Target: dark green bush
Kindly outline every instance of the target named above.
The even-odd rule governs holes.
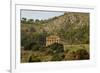
[[[63,57],[61,55],[55,54],[54,54],[51,60],[52,61],[59,61],[63,60]]]
[[[69,51],[66,56],[65,59],[68,60],[82,60],[89,59],[89,53],[84,49],[80,49],[76,51]]]
[[[41,62],[41,61],[37,56],[31,55],[29,59],[29,62]]]
[[[64,51],[64,49],[63,44],[57,43],[55,43],[49,46],[52,50],[52,51],[54,54],[57,53],[63,53]]]
[[[84,60],[85,59],[89,59],[89,53],[84,49],[80,49],[76,51],[76,59]]]
[[[36,44],[32,46],[32,51],[38,51],[41,46],[38,44]]]

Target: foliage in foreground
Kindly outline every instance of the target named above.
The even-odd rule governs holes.
[[[66,50],[65,51],[63,47],[61,47],[61,44],[54,43],[57,45],[58,45],[60,46],[50,45],[52,46],[42,48],[37,51],[31,51],[30,53],[30,57],[25,57],[29,59],[25,62],[41,62],[56,61],[62,61],[77,60],[88,60],[89,58],[89,52],[84,48],[82,49],[81,47],[79,50],[79,48],[75,50],[72,50],[75,48],[70,49],[72,48]],[[24,57],[23,55],[22,57]],[[58,48],[60,49],[57,49]]]

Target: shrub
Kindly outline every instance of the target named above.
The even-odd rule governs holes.
[[[38,51],[40,47],[40,45],[38,44],[36,44],[32,46],[32,51]]]
[[[80,60],[89,59],[89,54],[86,50],[82,49],[78,49],[77,51],[69,51],[65,57],[66,60]]]
[[[65,50],[65,53],[68,53],[69,51],[69,49]]]
[[[49,46],[52,50],[53,52],[54,53],[63,53],[64,51],[64,49],[63,44],[57,43],[55,43]]]
[[[59,61],[63,60],[63,57],[60,55],[57,54],[53,55],[53,56],[51,60],[52,61]]]
[[[65,57],[65,60],[75,60],[76,59],[75,56],[76,58],[75,53],[74,51],[69,51]]]
[[[29,62],[41,62],[41,61],[37,56],[31,55],[29,59]]]
[[[80,49],[76,51],[76,59],[80,59],[81,60],[85,59],[89,59],[89,53],[84,49]]]

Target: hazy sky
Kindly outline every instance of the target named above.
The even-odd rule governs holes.
[[[41,20],[42,18],[42,20],[51,18],[56,16],[63,15],[65,13],[63,12],[55,12],[51,11],[53,12],[47,11],[38,11],[26,10],[21,10],[21,18],[26,17],[24,18],[31,19],[35,19],[33,20],[37,19]]]

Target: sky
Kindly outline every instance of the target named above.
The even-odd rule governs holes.
[[[51,18],[57,16],[63,15],[65,13],[63,12],[59,12],[47,11],[38,11],[26,10],[21,10],[21,18],[23,18],[24,17],[28,19],[32,19],[36,20],[37,19],[41,20],[42,18],[42,20]]]

